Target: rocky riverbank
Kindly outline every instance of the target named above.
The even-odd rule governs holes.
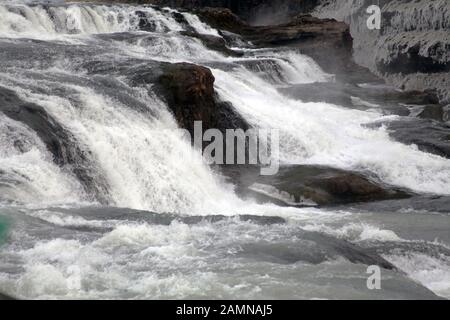
[[[374,2],[369,0],[356,2],[352,0],[340,1],[309,0],[305,1],[297,0],[279,0],[275,1],[261,0],[235,1],[223,0],[143,0],[137,2],[187,8],[192,10],[207,7],[226,8],[253,26],[284,24],[285,28],[292,28],[298,14],[309,13],[320,18],[331,18],[347,23],[350,27],[349,31],[354,40],[354,59],[361,66],[369,68],[372,72],[399,88],[407,90],[436,90],[442,103],[449,104],[450,100],[449,92],[450,82],[450,38],[449,34],[450,4],[447,0],[432,1],[422,0],[418,1],[406,0],[384,0],[379,2],[382,13],[381,30],[369,30],[365,24],[369,16],[365,11]],[[341,27],[336,24],[337,29],[327,29],[328,35],[333,36],[335,31]],[[262,35],[257,38],[267,43],[273,42],[270,36],[266,40]],[[316,49],[327,53],[325,45]],[[109,0],[113,2],[136,2],[124,0]],[[273,29],[272,35],[278,34],[279,29]],[[240,32],[246,31],[247,27],[241,26]],[[267,29],[263,33],[267,36]]]
[[[387,0],[379,2],[382,14],[381,30],[369,30],[365,24],[369,15],[364,11],[373,1],[361,1],[357,3],[349,1],[329,1],[321,3],[314,11],[314,15],[324,18],[334,18],[340,21],[345,21],[350,25],[351,33],[354,39],[354,56],[357,63],[367,67],[374,72],[399,88],[410,90],[419,90],[432,89],[437,91],[442,102],[450,104],[450,2],[446,0],[429,1],[425,0],[416,1],[408,0],[395,1]]]

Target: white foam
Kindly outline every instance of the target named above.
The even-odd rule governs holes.
[[[433,257],[420,253],[404,253],[398,254],[392,253],[394,254],[385,255],[384,257],[400,269],[404,271],[413,279],[419,282],[437,294],[450,300],[450,261],[448,257],[443,255],[439,258]]]
[[[313,59],[309,57],[292,51],[289,51],[282,54],[274,52],[269,55],[276,58],[276,60],[280,65],[283,71],[283,74],[286,78],[289,84],[301,84],[310,83],[331,81],[333,78],[333,76],[324,72],[320,67]]]
[[[104,176],[109,186],[109,195],[117,206],[165,212],[222,212],[224,205],[235,201],[234,195],[222,187],[211,172],[201,161],[190,161],[198,158],[187,142],[180,136],[174,119],[161,103],[142,92],[141,99],[158,115],[158,119],[144,118],[137,112],[90,89],[83,87],[67,85],[69,89],[74,91],[81,105],[75,106],[71,100],[60,97],[22,91],[21,95],[25,100],[37,103],[42,106],[71,132],[78,141],[82,141],[84,147],[92,152],[92,161],[96,163],[98,172]]]
[[[306,230],[326,233],[339,238],[354,242],[365,241],[402,241],[402,239],[391,230],[381,229],[378,227],[365,223],[356,223],[352,222],[345,225],[341,227],[332,226],[319,223],[309,224],[302,227]]]
[[[27,210],[27,215],[38,218],[58,226],[67,227],[104,227],[110,227],[114,226],[118,223],[113,220],[102,221],[100,220],[88,220],[78,216],[69,215],[69,214],[56,211],[52,210],[38,209],[40,210]]]
[[[215,29],[204,23],[195,15],[190,13],[185,12],[183,13],[182,13],[184,17],[191,27],[193,27],[197,33],[201,34],[212,35],[217,37],[221,37],[218,31]]]
[[[64,40],[68,40],[71,35],[87,35],[103,33],[109,33],[133,31],[138,31],[140,18],[136,12],[138,11],[147,18],[146,19],[154,24],[157,32],[176,31],[180,31],[184,28],[178,23],[174,19],[169,13],[155,10],[150,7],[86,5],[77,4],[73,4],[65,6],[51,6],[46,9],[42,5],[8,4],[0,4],[0,37],[17,38],[53,39]]]
[[[2,179],[0,201],[12,201],[22,203],[44,202],[48,204],[75,203],[82,200],[84,193],[80,185],[73,176],[63,170],[53,163],[52,158],[44,145],[34,132],[24,125],[8,118],[0,113],[0,166]],[[18,141],[21,145],[21,150],[15,145]]]

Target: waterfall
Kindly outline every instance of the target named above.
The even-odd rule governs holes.
[[[119,55],[131,59],[197,62],[220,61],[234,66],[231,73],[214,67],[213,72],[217,79],[216,87],[223,100],[231,102],[243,116],[256,126],[281,128],[282,161],[287,164],[319,164],[350,170],[372,172],[387,183],[423,192],[449,194],[450,165],[445,159],[419,151],[391,140],[385,129],[369,129],[364,125],[384,119],[378,112],[351,110],[325,103],[304,103],[286,98],[277,91],[277,85],[318,82],[330,79],[311,59],[294,52],[282,53],[266,50],[250,51],[250,57],[230,58],[205,48],[200,41],[176,33],[190,26],[175,21],[173,17],[174,10],[158,10],[148,7],[72,5],[51,7],[19,5],[2,5],[2,33],[9,35],[2,40],[29,38],[46,39],[50,36],[77,36],[78,43],[89,46],[85,58],[98,48],[108,46]],[[222,185],[209,168],[199,163],[184,163],[177,160],[193,152],[188,144],[176,135],[176,123],[162,102],[154,96],[121,80],[107,81],[108,75],[96,75],[96,82],[91,81],[77,60],[71,60],[64,56],[45,69],[38,67],[30,70],[17,65],[4,69],[0,78],[0,85],[16,92],[23,101],[39,105],[71,134],[89,159],[93,179],[101,178],[105,185],[100,196],[111,205],[165,212],[221,212],[234,209],[229,203],[239,203],[232,191],[232,187]],[[79,181],[70,172],[70,165],[60,168],[56,166],[38,138],[26,127],[17,122],[8,125],[3,116],[2,136],[11,135],[23,144],[33,145],[21,152],[5,138],[2,144],[2,159],[5,183],[2,199],[26,203],[41,197],[43,201],[60,203],[93,200],[85,195]],[[138,32],[139,37],[122,42],[98,39],[96,34],[126,32]],[[216,31],[204,25],[195,16],[185,13],[188,23],[201,32],[218,35]],[[144,13],[148,22],[156,26],[150,34],[139,31],[139,17]],[[106,90],[108,85],[125,94],[119,99]],[[109,61],[111,57],[99,50],[101,61]],[[68,53],[76,44],[68,44],[63,46]],[[142,105],[143,110],[136,110],[136,103]],[[375,152],[380,149],[385,150],[381,155]]]
[[[334,76],[325,72],[314,60],[292,48],[231,48],[243,54],[234,56],[208,48],[201,37],[227,37],[190,13],[150,6],[82,4],[57,2],[42,4],[35,2],[0,1],[0,209],[8,219],[8,244],[0,249],[0,290],[12,295],[35,298],[170,298],[215,297],[236,298],[349,297],[356,292],[363,298],[380,298],[379,293],[356,289],[355,283],[366,284],[366,264],[389,264],[375,252],[381,251],[388,259],[404,267],[412,277],[443,296],[449,296],[448,285],[436,286],[433,267],[448,280],[447,259],[427,255],[427,265],[420,265],[422,251],[446,252],[438,241],[430,242],[430,230],[448,239],[448,216],[439,211],[428,226],[424,211],[410,209],[419,217],[417,226],[409,218],[409,212],[399,212],[399,219],[377,213],[393,212],[389,203],[377,210],[345,207],[334,208],[300,207],[293,196],[272,186],[257,183],[254,190],[285,203],[286,207],[261,202],[241,196],[237,185],[203,162],[199,153],[180,132],[176,119],[153,85],[140,79],[159,75],[163,63],[188,62],[208,67],[215,77],[215,90],[219,99],[225,101],[253,127],[280,131],[280,161],[283,166],[304,165],[346,170],[377,178],[381,183],[414,191],[426,198],[450,195],[450,160],[394,141],[385,126],[375,124],[398,120],[399,116],[385,115],[376,107],[360,110],[324,102],[305,102],[284,94],[282,89],[308,84],[335,81]],[[396,281],[386,297],[435,297],[431,293],[395,270],[387,268],[384,272]],[[331,285],[323,286],[323,272],[338,275]],[[426,224],[423,238],[409,235],[407,227],[420,231],[422,224]]]

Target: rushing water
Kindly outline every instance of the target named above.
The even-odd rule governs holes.
[[[389,118],[377,109],[364,111],[323,103],[304,103],[281,94],[277,87],[327,81],[333,76],[324,73],[312,59],[292,50],[247,50],[242,58],[231,58],[203,46],[200,40],[181,34],[184,29],[215,36],[221,35],[191,14],[183,13],[187,23],[177,22],[173,10],[144,7],[54,3],[47,4],[0,1],[0,96],[5,106],[0,106],[0,227],[9,226],[9,233],[0,251],[0,291],[23,298],[415,298],[450,297],[449,200],[445,196],[437,209],[427,205],[434,197],[450,195],[450,161],[391,140],[386,128],[372,129],[364,125]],[[372,173],[388,184],[410,189],[425,196],[419,202],[390,203],[378,206],[340,207],[335,210],[281,207],[240,199],[232,185],[201,162],[192,147],[178,134],[176,122],[165,105],[153,92],[151,86],[137,86],[131,79],[136,72],[149,71],[160,61],[173,62],[185,61],[210,66],[216,79],[215,87],[221,98],[231,103],[252,126],[280,128],[282,164],[313,164]],[[55,162],[43,137],[30,122],[5,110],[12,99],[24,109],[28,105],[39,105],[46,113],[49,128],[58,128],[56,138],[62,141],[69,161]],[[383,271],[382,291],[369,291],[366,286],[366,266],[380,258],[379,254],[399,269]],[[143,32],[140,23],[144,17],[151,28]],[[247,66],[254,61],[259,62],[257,70]]]

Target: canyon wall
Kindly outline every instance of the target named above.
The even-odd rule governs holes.
[[[450,0],[382,0],[378,1],[370,0],[323,0],[321,4],[314,10],[313,14],[322,18],[334,18],[349,24],[354,42],[354,56],[357,63],[366,67],[398,87],[410,90],[436,89],[441,100],[446,103],[450,103]],[[366,11],[371,4],[376,4],[380,6],[382,14],[381,30],[371,30],[366,26],[369,15]]]

